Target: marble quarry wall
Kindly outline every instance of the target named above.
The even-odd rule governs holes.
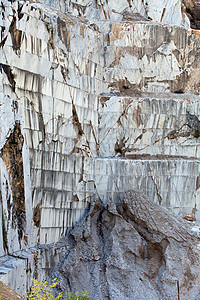
[[[25,250],[21,250],[17,251],[10,255],[5,255],[0,258],[0,267],[1,281],[2,281],[10,286],[21,295],[25,297],[25,292],[30,290],[32,283],[32,279],[36,278],[40,281],[45,280],[55,266],[59,263],[61,259],[67,251],[66,246],[61,242],[55,244],[50,244],[47,246],[43,245],[38,247],[33,247]]]
[[[91,202],[99,197],[106,203],[110,201],[119,201],[127,189],[133,188],[139,190],[156,202],[179,214],[186,212],[193,213],[200,218],[199,205],[200,171],[199,159],[200,127],[199,95],[200,89],[199,65],[200,59],[199,50],[200,46],[199,31],[191,29],[186,4],[178,0],[164,1],[114,1],[14,1],[1,1],[0,10],[0,144],[1,149],[0,162],[0,257],[6,257],[41,244],[50,244],[58,241],[69,232],[84,215]],[[8,276],[4,267],[3,275],[6,283],[10,284],[12,273]]]
[[[8,5],[2,9],[2,14],[9,16],[1,19],[2,25],[2,40],[6,42],[1,46],[1,146],[2,150],[1,165],[2,205],[3,211],[2,216],[5,229],[2,234],[4,238],[4,249],[1,254],[6,250],[11,253],[27,246],[57,241],[81,216],[90,201],[94,193],[93,173],[91,168],[92,160],[96,155],[96,145],[98,121],[98,96],[104,88],[105,84],[102,79],[103,62],[102,47],[102,36],[82,22],[66,15],[61,18],[49,12],[49,17],[42,8],[36,8],[28,4],[21,6],[16,2],[12,7]],[[14,21],[7,23],[12,12]],[[20,213],[18,218],[15,214],[15,210]],[[37,26],[35,33],[32,29]],[[12,171],[15,164],[16,170]]]
[[[185,3],[180,0],[145,0],[147,1],[139,0],[122,0],[118,1],[112,0],[70,0],[72,1],[64,0],[60,0],[56,1],[52,0],[41,0],[41,2],[47,5],[58,9],[64,12],[69,12],[76,16],[84,16],[90,19],[95,23],[99,20],[107,20],[120,21],[124,18],[131,18],[132,14],[139,14],[141,17],[160,22],[164,24],[177,25],[179,26],[182,25],[187,28],[190,28],[190,23],[189,19],[190,15],[186,10],[186,6],[187,2]],[[193,8],[197,6],[196,5],[192,5]]]

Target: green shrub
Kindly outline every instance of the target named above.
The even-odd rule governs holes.
[[[75,294],[71,292],[69,293],[68,294],[68,298],[65,300],[88,300],[91,298],[89,297],[88,296],[88,292],[85,290],[83,294],[81,296],[80,292],[76,292]]]

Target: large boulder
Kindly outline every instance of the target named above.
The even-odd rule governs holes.
[[[178,295],[177,287],[179,286],[179,295],[182,299],[200,299],[200,287],[199,270],[200,256],[197,247],[199,240],[192,235],[190,228],[185,220],[174,215],[166,209],[150,201],[140,192],[132,191],[127,191],[122,202],[118,205],[111,203],[106,206],[99,200],[95,203],[88,214],[83,220],[71,233],[68,239],[69,245],[69,251],[52,274],[51,278],[58,277],[59,288],[66,296],[69,291],[78,291],[88,290],[92,299],[98,300],[113,299],[123,300],[144,299],[177,299]]]

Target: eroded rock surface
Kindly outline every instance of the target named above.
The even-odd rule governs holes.
[[[24,140],[23,136],[21,132],[20,125],[16,122],[14,129],[2,150],[2,157],[6,165],[9,175],[9,179],[13,196],[14,199],[8,198],[7,205],[7,217],[4,216],[6,224],[5,228],[3,228],[4,232],[4,239],[5,247],[9,248],[8,242],[6,238],[6,233],[12,225],[12,229],[16,229],[19,243],[21,245],[21,241],[24,236],[24,231],[26,227],[26,210],[25,206],[24,185],[23,163],[22,152],[23,144]]]
[[[122,199],[125,189],[133,188],[139,190],[155,202],[165,206],[179,214],[192,212],[198,220],[200,216],[200,162],[199,158],[200,130],[199,96],[200,92],[199,67],[199,32],[191,29],[186,10],[180,0],[146,1],[139,0],[103,1],[84,0],[74,1],[54,0],[28,1],[4,1],[0,4],[0,146],[1,150],[0,165],[1,196],[0,201],[0,256],[10,255],[8,259],[19,251],[31,248],[37,244],[48,244],[58,241],[81,220],[90,204],[100,196],[104,204],[111,198],[117,202]],[[12,275],[3,274],[9,284],[13,284]]]
[[[102,20],[106,20],[119,21],[126,19],[126,14],[130,15],[134,18],[135,13],[146,19],[153,20],[166,24],[175,25],[181,25],[187,28],[191,27],[190,26],[190,22],[188,17],[184,9],[181,9],[182,0],[164,0],[160,1],[156,0],[122,0],[118,1],[112,0],[77,0],[68,1],[62,0],[55,1],[49,0],[39,0],[49,6],[55,7],[60,10],[71,13],[76,16],[83,16],[88,18],[95,23],[97,23]]]
[[[91,297],[96,300],[113,299],[129,300],[138,299],[177,299],[177,279],[179,282],[181,299],[199,299],[200,295],[200,290],[199,285],[200,281],[198,268],[200,261],[200,257],[196,245],[199,240],[192,236],[190,229],[186,222],[182,219],[174,215],[167,210],[149,200],[139,192],[133,191],[127,191],[122,202],[117,207],[111,202],[105,207],[100,200],[95,203],[89,213],[79,225],[72,231],[68,239],[70,249],[56,270],[52,273],[52,278],[57,277],[59,282],[59,288],[64,291],[65,296],[68,291],[84,290],[87,289],[90,293]]]
[[[182,3],[182,5],[185,5],[185,11],[190,20],[191,26],[192,28],[196,29],[200,29],[200,2],[197,0],[183,0]]]

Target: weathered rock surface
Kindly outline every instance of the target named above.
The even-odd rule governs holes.
[[[2,226],[0,255],[14,252],[38,244],[58,241],[82,216],[89,203],[101,192],[104,178],[117,178],[118,171],[114,174],[106,169],[102,169],[100,174],[96,172],[98,164],[98,157],[137,155],[162,155],[198,157],[199,133],[199,38],[193,31],[173,26],[164,26],[147,19],[142,9],[142,2],[134,2],[138,9],[130,8],[128,2],[121,2],[122,7],[114,8],[125,17],[116,21],[112,18],[99,22],[98,26],[82,16],[73,17],[78,6],[74,5],[73,12],[64,14],[52,8],[37,3],[5,1],[1,8],[1,45],[0,49],[1,77],[1,120],[1,137],[0,141],[2,152],[0,160],[2,201],[1,208],[1,220]],[[173,208],[182,208],[180,194],[177,201],[167,196],[166,200],[158,202]],[[191,201],[186,207],[197,209],[196,192],[199,188],[198,183],[192,193]],[[141,190],[147,194],[156,188],[150,179],[147,184],[140,184]],[[165,175],[161,184],[156,183],[159,190],[155,193],[161,195],[166,189],[168,179]],[[189,92],[198,94],[177,95],[169,94],[169,92]],[[198,170],[194,175],[188,172],[191,180],[198,181]],[[144,174],[148,175],[149,169],[144,169],[144,173],[140,177],[140,182],[145,181]],[[179,176],[185,177],[185,169],[178,170]],[[107,3],[113,12],[115,3],[111,1]],[[167,96],[156,95],[151,93],[168,92]],[[94,7],[87,2],[81,3],[88,8]],[[120,171],[125,163],[119,159]],[[7,146],[15,141],[12,150]],[[110,194],[110,186],[103,192]],[[98,5],[96,11],[103,12]],[[173,187],[177,183],[171,179]],[[183,190],[179,184],[178,192]],[[159,9],[154,2],[153,7]],[[147,94],[141,95],[141,90]],[[113,184],[111,179],[108,185]]]
[[[120,21],[126,18],[127,14],[131,17],[136,17],[133,15],[138,14],[144,18],[161,22],[165,24],[176,25],[181,25],[187,28],[191,27],[190,26],[190,22],[188,17],[184,9],[181,9],[182,1],[180,0],[164,0],[160,1],[156,0],[122,0],[118,1],[112,0],[70,0],[72,1],[60,0],[56,1],[50,0],[39,0],[47,5],[54,7],[65,12],[69,12],[76,16],[84,16],[90,19],[95,23],[99,23],[99,21],[103,20]]]
[[[200,241],[191,234],[190,228],[187,225],[186,221],[172,214],[167,210],[148,200],[145,196],[138,192],[134,191],[127,191],[122,202],[116,207],[112,202],[105,207],[101,201],[97,201],[84,219],[71,233],[68,239],[70,249],[61,263],[51,276],[58,278],[60,290],[64,290],[64,294],[71,290],[74,291],[87,289],[90,293],[91,297],[96,300],[115,299],[127,300],[140,299],[177,299],[177,280],[179,281],[180,289],[180,298],[184,300],[189,299],[199,299],[200,295],[200,290],[199,265],[200,261],[199,250],[196,249],[196,244]]]
[[[189,18],[190,19],[191,27],[196,29],[200,29],[200,2],[197,0],[183,0],[181,4],[185,6],[185,9],[181,9],[186,13]]]
[[[8,254],[8,260],[19,251],[31,248],[38,244],[54,243],[64,236],[83,216],[90,204],[100,196],[104,204],[111,198],[117,202],[122,199],[125,189],[130,188],[138,189],[157,203],[167,207],[178,214],[193,213],[198,220],[200,216],[199,198],[200,194],[200,168],[199,151],[200,135],[199,90],[200,84],[199,55],[200,41],[198,31],[190,29],[187,13],[180,0],[123,1],[94,1],[90,0],[70,1],[43,0],[43,5],[38,1],[5,1],[0,4],[0,144],[1,151],[0,162],[0,182],[1,186],[0,209],[0,257]],[[7,283],[12,284],[12,275],[2,274]]]
[[[111,92],[118,92],[128,94],[133,94],[138,91],[149,92],[155,92],[160,93],[165,92],[182,93],[184,92],[197,93],[199,86],[199,50],[198,45],[199,41],[199,37],[195,35],[193,31],[187,30],[180,27],[173,27],[165,26],[152,22],[132,22],[123,23],[112,23],[111,30],[108,35],[108,40],[105,44],[105,78],[109,85]]]
[[[67,248],[66,241],[62,240],[57,243],[45,245],[42,245],[24,250],[22,250],[12,253],[12,255],[7,255],[0,257],[0,274],[1,280],[5,283],[10,286],[21,295],[25,297],[26,291],[30,291],[32,284],[32,278],[36,278],[40,281],[44,281],[50,274],[52,270],[59,262],[66,252]],[[9,300],[14,300],[10,296]],[[1,287],[0,289],[0,296],[1,294]]]
[[[144,93],[135,93],[134,97],[130,96],[105,95],[100,98],[99,117],[99,156],[114,156],[133,157],[135,154],[135,158],[141,154],[163,156],[195,157],[199,157],[200,114],[199,103],[199,96],[188,94],[153,94],[148,95]]]
[[[124,191],[127,189],[135,189],[141,191],[151,199],[157,203],[168,208],[177,214],[188,213],[194,213],[198,220],[200,216],[199,213],[200,206],[199,201],[200,194],[199,183],[199,175],[200,171],[199,164],[199,160],[182,158],[168,157],[137,156],[133,159],[119,158],[99,158],[95,159],[95,183],[98,194],[104,203],[108,202],[110,198],[117,202],[123,199]]]

